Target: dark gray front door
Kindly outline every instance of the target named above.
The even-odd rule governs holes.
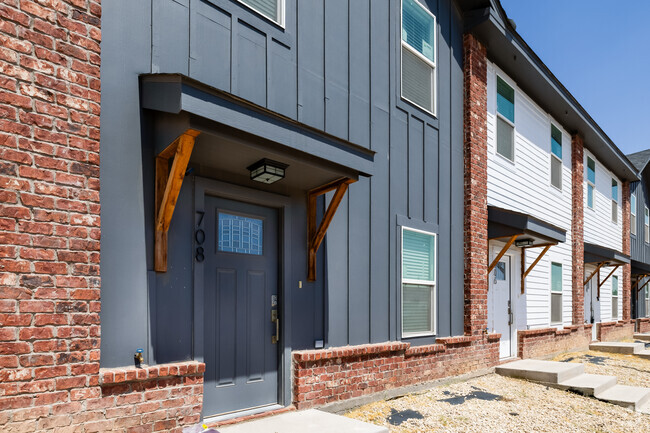
[[[272,340],[276,335],[276,324],[272,320],[272,309],[277,315],[278,275],[278,219],[277,210],[260,206],[206,196],[205,205],[205,261],[204,292],[205,356],[204,415],[209,416],[274,404],[278,402],[278,344]]]

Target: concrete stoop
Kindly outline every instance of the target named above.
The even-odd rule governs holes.
[[[650,333],[635,333],[633,336],[634,339],[639,340],[646,341],[650,342]]]
[[[625,354],[636,355],[645,350],[645,346],[644,343],[616,342],[597,342],[595,343],[591,343],[589,347],[590,350],[612,353]]]
[[[536,360],[527,359],[513,362],[496,367],[496,373],[505,376],[519,378],[541,383],[552,387],[575,392],[640,412],[650,414],[650,389],[617,384],[617,377],[611,376],[585,374],[583,364]]]
[[[310,409],[301,411],[289,412],[269,417],[230,426],[217,428],[220,433],[303,433],[307,432],[312,433],[340,433],[344,432],[357,433],[389,433],[386,427],[371,424],[342,416],[324,412],[319,410]]]

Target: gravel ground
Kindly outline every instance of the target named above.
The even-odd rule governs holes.
[[[390,432],[586,432],[612,433],[650,432],[650,415],[641,414],[597,400],[522,380],[502,377],[495,373],[461,382],[437,387],[428,391],[366,405],[346,413],[348,417],[389,427]],[[618,375],[620,383],[650,386],[650,361],[595,352],[582,352],[562,355],[558,360],[566,360],[573,357],[569,362],[584,362],[585,355],[603,357],[602,365],[585,362],[587,372]]]

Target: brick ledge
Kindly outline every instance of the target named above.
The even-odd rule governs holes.
[[[205,373],[205,364],[197,361],[182,362],[163,364],[152,366],[143,366],[142,368],[130,367],[106,368],[100,369],[99,378],[100,385],[112,385],[130,382],[144,381],[157,378],[170,377],[178,377],[201,374]]]

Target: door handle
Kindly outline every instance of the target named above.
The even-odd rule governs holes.
[[[271,315],[271,322],[276,324],[275,325],[275,335],[271,337],[272,344],[274,344],[278,343],[280,335],[280,319],[279,319],[277,310],[272,310]]]

